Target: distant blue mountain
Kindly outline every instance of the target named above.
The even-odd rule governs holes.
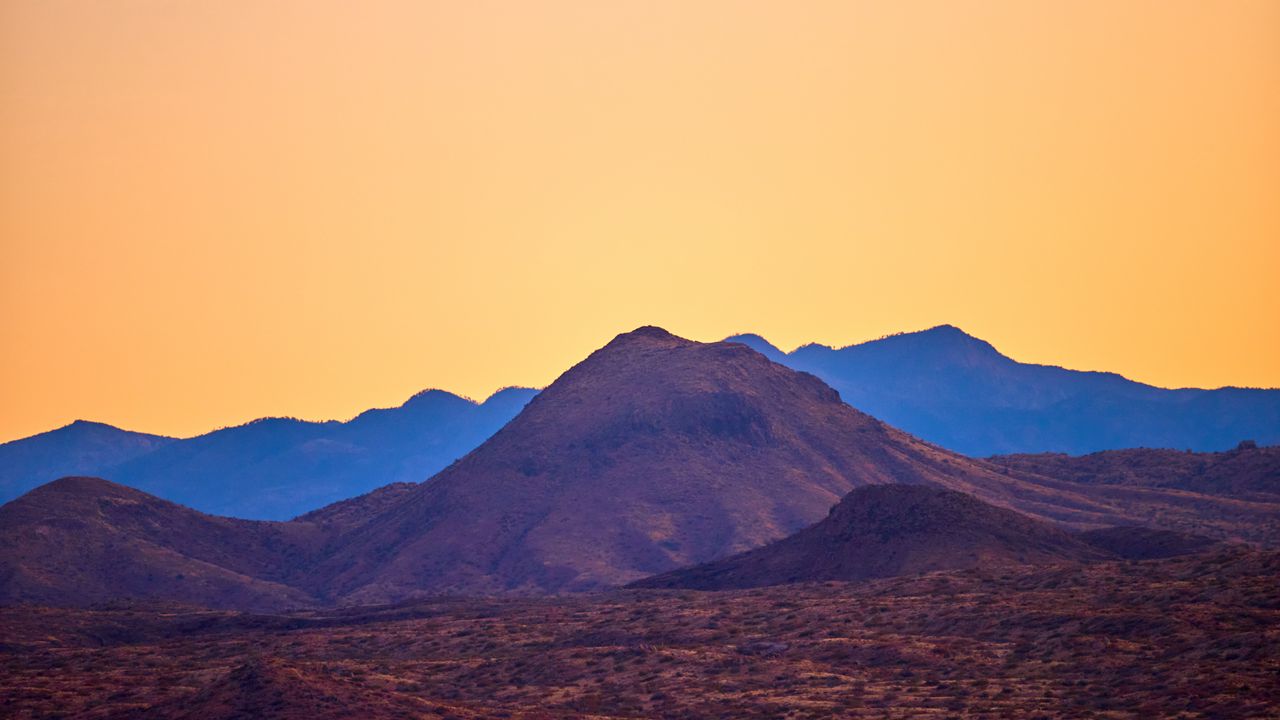
[[[0,445],[0,502],[5,502],[39,485],[65,475],[91,475],[111,480],[208,513],[254,519],[286,519],[397,481],[422,482],[480,444],[515,416],[538,391],[509,387],[480,404],[437,389],[419,393],[397,408],[369,410],[347,422],[310,422],[286,418],[267,418],[182,440],[131,433],[104,425],[79,422],[58,430]]]
[[[1013,453],[1061,452],[1074,454],[1133,447],[1169,448],[1214,451],[1230,449],[1245,438],[1269,445],[1280,442],[1280,389],[1163,389],[1135,382],[1113,373],[1075,371],[1053,366],[1020,363],[999,353],[992,345],[947,324],[924,331],[897,335],[839,349],[810,343],[786,354],[757,335],[736,335],[726,340],[746,344],[778,363],[816,375],[839,391],[846,402],[884,421],[943,447],[973,456]]]
[[[65,476],[88,475],[107,467],[112,467],[149,453],[174,442],[173,438],[128,431],[101,423],[78,420],[66,426],[34,436],[0,445],[0,503],[10,500],[46,482]]]

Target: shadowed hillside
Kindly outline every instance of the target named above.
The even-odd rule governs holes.
[[[858,488],[849,493],[821,522],[769,545],[714,562],[637,581],[628,587],[721,590],[791,583],[836,580],[850,581],[944,570],[1105,560],[1116,558],[1058,527],[986,503],[963,493],[922,486],[895,485]]]
[[[306,566],[323,543],[320,531],[312,524],[255,522],[208,516],[125,487],[94,478],[66,478],[47,484],[0,508],[0,603],[39,603],[65,605],[87,605],[125,598],[160,599],[213,607],[264,610],[277,610],[314,604],[306,592],[287,586],[293,572]]]

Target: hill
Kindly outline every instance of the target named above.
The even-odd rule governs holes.
[[[85,606],[124,598],[159,599],[212,607],[271,611],[314,604],[306,592],[288,585],[294,571],[305,566],[324,543],[320,529],[308,523],[267,523],[212,517],[107,481],[73,477],[51,482],[0,508],[0,604],[29,603]]]
[[[861,410],[928,441],[971,456],[1017,453],[1057,452],[1079,454],[1117,448],[1152,447],[1214,451],[1232,449],[1241,439],[1252,439],[1262,444],[1280,444],[1280,389],[1163,389],[1135,382],[1113,373],[1076,371],[1054,366],[1020,363],[998,352],[992,345],[948,324],[919,332],[907,333],[837,349],[812,343],[785,354],[758,335],[737,335],[727,340],[746,344],[787,366],[817,375],[841,393],[845,400]]]
[[[795,534],[756,549],[713,562],[632,582],[632,588],[679,588],[717,590],[833,580],[852,581],[945,570],[1095,561],[1116,557],[1055,526],[979,500],[963,493],[924,486],[897,485],[856,488],[837,504],[825,519]]]

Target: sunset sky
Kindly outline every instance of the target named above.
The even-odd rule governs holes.
[[[943,323],[955,324],[1020,360],[1115,371],[1159,386],[1280,386],[1280,2],[1159,0],[806,2],[516,2],[148,0],[7,0],[0,4],[0,442],[87,417],[142,431],[188,435],[266,415],[341,419],[433,386],[480,398],[507,384],[541,386],[619,332],[650,323],[702,341],[753,330],[787,349],[809,341],[840,345]]]

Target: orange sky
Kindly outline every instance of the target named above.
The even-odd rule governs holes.
[[[181,436],[266,415],[342,418],[432,385],[479,397],[504,384],[542,385],[618,332],[649,322],[701,340],[754,330],[787,348],[809,340],[839,345],[949,321],[1021,360],[1116,371],[1163,386],[1280,385],[1280,4],[1272,0],[768,2],[505,2],[183,0],[6,0],[0,13],[0,441],[84,418]]]

